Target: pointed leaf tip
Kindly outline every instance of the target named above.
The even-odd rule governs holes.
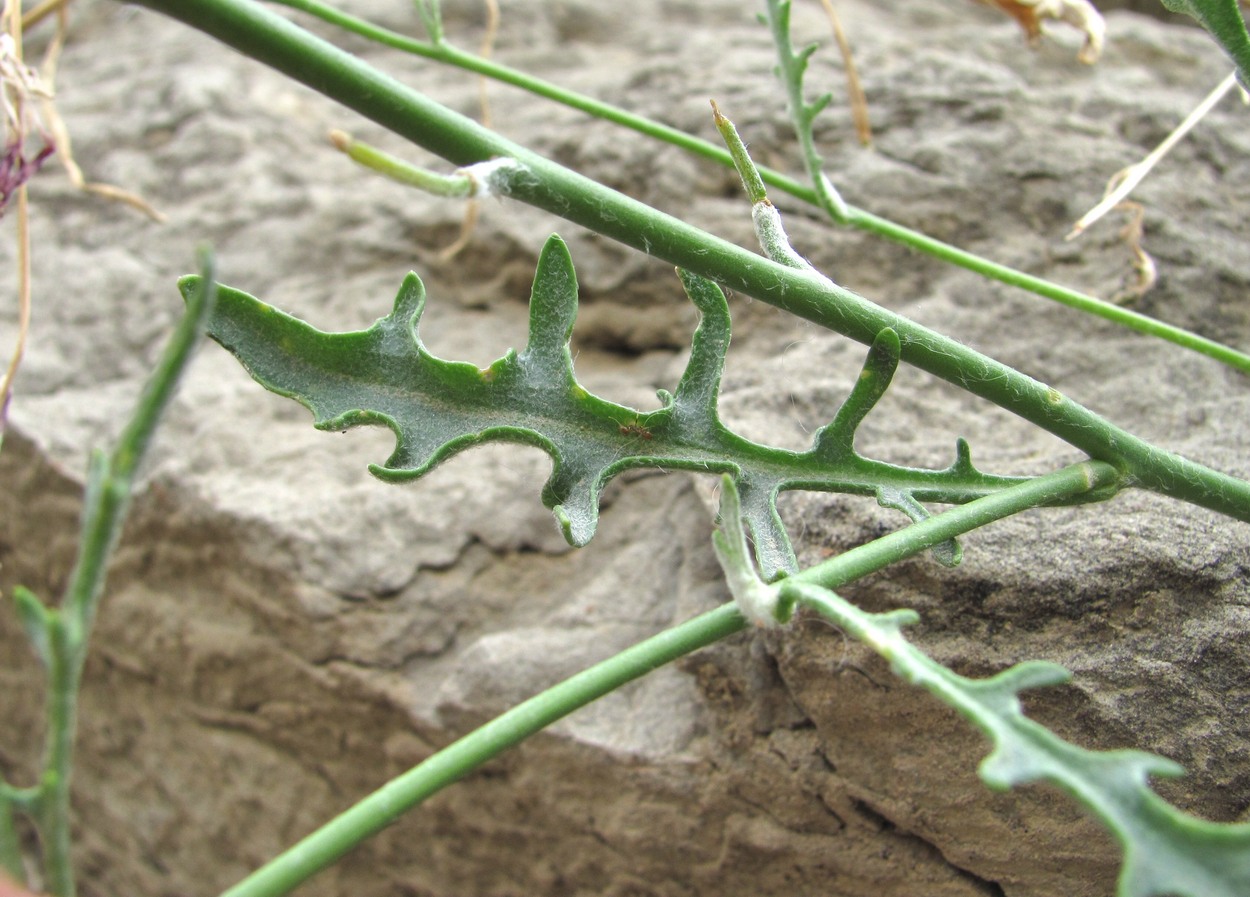
[[[567,543],[574,548],[581,548],[588,544],[596,532],[598,519],[598,496],[587,497],[582,493],[576,493],[563,503],[556,505],[551,509]]]
[[[177,288],[184,301],[187,302],[194,296],[199,287],[201,280],[200,275],[186,275],[181,277],[177,281]]]
[[[423,282],[415,272],[410,271],[403,280],[395,298],[392,311],[389,317],[400,323],[410,326],[415,333],[425,305],[426,294]]]
[[[975,474],[975,468],[972,462],[970,445],[966,439],[962,437],[958,437],[956,443],[956,458],[950,469],[953,473],[960,474]]]
[[[553,234],[546,242],[539,258],[531,290],[529,335],[527,347],[518,355],[522,366],[538,377],[555,377],[562,381],[573,382],[572,361],[568,346],[576,317],[578,301],[578,283],[568,247],[559,236]]]

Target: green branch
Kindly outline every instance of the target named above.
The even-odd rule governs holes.
[[[814,201],[835,222],[846,223],[906,245],[939,259],[1001,282],[1022,288],[1069,307],[1205,355],[1244,373],[1250,373],[1250,355],[1199,335],[1106,301],[1072,290],[993,262],[888,220],[848,205],[843,201],[824,170],[823,160],[816,146],[814,122],[831,98],[827,93],[810,103],[804,99],[803,84],[808,62],[818,46],[810,45],[797,53],[793,50],[790,28],[791,0],[768,0],[768,22],[778,54],[778,72],[788,97],[788,104],[810,182]]]
[[[395,778],[223,893],[222,897],[280,897],[329,866],[365,840],[384,829],[425,800],[561,718],[657,668],[744,629],[749,622],[735,603],[729,603],[652,637],[576,675],[522,703]],[[1086,462],[1046,475],[950,510],[892,535],[890,552],[875,551],[871,544],[851,550],[821,565],[820,582],[843,584],[904,557],[911,556],[992,521],[1044,503],[1076,500],[1091,489],[1114,486],[1118,475],[1108,466]],[[725,478],[723,495],[737,496],[732,479]],[[779,588],[759,583],[762,590]],[[741,539],[741,525],[733,518]]]
[[[631,199],[513,143],[433,101],[272,12],[249,0],[144,0],[142,4],[175,17],[332,98],[456,165],[466,165],[502,156],[518,161],[533,177],[513,190],[512,197],[862,342],[869,343],[884,329],[893,329],[900,338],[903,360],[1007,409],[1049,431],[1090,456],[1117,466],[1134,483],[1250,522],[1250,484],[1152,446],[1036,380],[835,285],[772,262]]]
[[[35,823],[41,846],[46,889],[58,897],[72,897],[75,891],[70,834],[70,792],[78,699],[89,638],[103,590],[109,560],[119,539],[129,503],[134,474],[199,340],[213,308],[215,288],[210,259],[204,257],[201,287],[189,298],[188,308],[142,393],[135,412],[110,455],[97,450],[91,457],[86,485],[77,559],[59,607],[49,607],[24,588],[15,589],[15,609],[47,676],[45,750],[38,785],[22,791],[0,782],[0,862],[10,869],[18,852],[12,820],[13,808],[24,810]]]
[[[1250,355],[1215,341],[1123,307],[984,258],[840,200],[825,175],[812,176],[820,191],[769,168],[760,168],[759,172],[766,184],[809,204],[825,210],[834,220],[906,246],[985,277],[1038,295],[1063,305],[1197,352],[1245,373],[1250,373]],[[669,126],[605,103],[462,50],[442,39],[433,43],[417,40],[373,24],[333,8],[317,0],[269,0],[308,13],[345,30],[389,47],[488,77],[648,136],[731,168],[733,157],[722,147]],[[813,143],[804,146],[804,157],[811,175],[813,159],[819,163],[819,156]]]
[[[527,700],[394,779],[223,893],[222,897],[279,897],[330,865],[367,838],[379,832],[421,802],[557,720],[661,666],[743,629],[744,620],[730,603],[651,638]]]

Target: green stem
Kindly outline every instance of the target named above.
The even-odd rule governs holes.
[[[576,710],[660,666],[741,630],[746,624],[732,602],[654,636],[520,704],[380,788],[227,891],[221,897],[279,897],[333,863],[358,844],[388,826],[408,810],[506,750]]]
[[[939,545],[964,533],[1030,508],[1061,503],[1079,496],[1114,489],[1121,483],[1120,475],[1111,465],[1090,461],[1074,464],[1049,474],[1042,475],[978,499],[889,534],[789,577],[785,582],[803,582],[833,590],[932,546]]]
[[[46,703],[47,736],[42,774],[31,808],[39,831],[47,889],[58,897],[74,897],[75,887],[71,850],[70,796],[78,700],[89,638],[103,589],[109,560],[119,538],[129,503],[133,477],[195,346],[199,342],[214,300],[215,286],[209,259],[205,255],[199,295],[194,297],[144,390],[137,407],[111,455],[96,452],[92,454],[85,493],[78,556],[60,607],[46,611],[47,665],[48,680]]]
[[[746,621],[734,603],[729,603],[646,640],[520,704],[397,777],[223,893],[222,897],[281,897],[396,820],[421,802],[547,726],[648,672],[744,629]],[[889,536],[889,550],[877,550],[872,542],[792,578],[803,582],[840,585],[987,523],[1040,504],[1062,501],[1093,489],[1115,487],[1119,476],[1108,466],[1089,461],[1007,488],[1002,492],[950,510]]]
[[[1001,265],[886,219],[846,204],[826,176],[823,160],[816,147],[813,123],[820,106],[805,103],[802,92],[805,57],[794,53],[790,33],[788,0],[768,0],[768,19],[778,53],[781,79],[787,91],[788,101],[809,179],[814,186],[811,199],[836,222],[845,223],[905,245],[939,259],[995,280],[1030,291],[1069,307],[1208,356],[1244,373],[1250,373],[1250,356],[1217,342],[1119,306]]]
[[[817,204],[835,223],[850,223],[851,211],[824,172],[822,158],[816,148],[813,127],[814,120],[830,101],[831,95],[825,94],[812,104],[805,102],[802,91],[803,75],[809,58],[815,51],[817,45],[811,45],[798,55],[793,52],[790,36],[790,0],[768,0],[768,19],[779,58],[778,74],[787,93],[788,104],[810,181],[814,188]]]
[[[1213,359],[1243,373],[1250,374],[1250,355],[1197,334],[1109,302],[1066,288],[1043,279],[991,261],[871,213],[849,206],[848,223],[867,231],[910,246],[948,263],[961,267],[988,278],[1035,293],[1063,305],[1180,346]]]
[[[72,647],[69,630],[61,613],[54,610],[49,613],[49,651],[46,753],[36,812],[47,891],[59,897],[73,897],[75,891],[70,824],[70,789],[82,652]]]
[[[8,786],[0,781],[0,880],[6,874],[15,882],[22,883],[25,879],[25,872],[20,845],[20,840],[16,826],[16,807]]]
[[[1118,466],[1133,483],[1250,522],[1250,484],[1157,448],[1114,425],[1038,381],[807,272],[784,267],[651,208],[527,150],[431,100],[257,4],[246,0],[142,0],[142,4],[173,16],[334,99],[456,165],[465,165],[501,156],[512,158],[528,169],[532,178],[515,186],[510,196],[867,344],[888,327],[899,333],[903,360],[1028,419],[1092,457]]]
[[[748,199],[753,205],[768,201],[766,190],[760,174],[760,169],[750,157],[745,145],[731,120],[722,114],[714,99],[711,103],[713,112],[714,122],[731,157],[733,165],[742,180]]]
[[[146,383],[135,410],[111,455],[94,460],[88,482],[78,560],[72,573],[62,605],[70,614],[67,620],[72,649],[78,653],[77,663],[81,664],[105,579],[107,564],[121,532],[129,502],[132,481],[136,470],[147,450],[157,426],[202,335],[215,300],[216,290],[211,258],[205,252],[201,258],[201,289],[188,305],[186,312],[167,345],[157,366]]]
[[[979,256],[848,203],[839,203],[826,191],[820,191],[767,167],[758,169],[764,183],[823,210],[836,221],[901,244],[993,280],[1034,293],[1071,308],[1172,343],[1211,358],[1244,373],[1250,373],[1250,355],[1178,327]],[[419,41],[378,26],[313,0],[269,0],[274,3],[306,12],[345,30],[390,47],[488,77],[648,136],[731,168],[735,164],[731,153],[714,143],[499,64],[441,41],[434,43]],[[813,146],[804,150],[805,161],[820,157]],[[828,184],[821,175],[814,183]]]
[[[473,194],[473,180],[466,174],[443,175],[414,166],[372,146],[353,139],[343,131],[331,131],[331,143],[353,161],[390,179],[434,195],[453,198],[467,198]]]

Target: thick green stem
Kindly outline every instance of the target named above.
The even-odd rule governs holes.
[[[1034,293],[1063,305],[1200,353],[1240,371],[1250,374],[1250,355],[1191,332],[1106,301],[992,261],[855,206],[833,201],[827,191],[820,191],[772,169],[758,169],[766,184],[810,204],[825,209],[836,221],[905,245],[990,279]],[[317,0],[269,0],[274,3],[297,9],[384,45],[497,80],[675,146],[728,167],[735,165],[731,154],[725,148],[682,131],[499,64],[441,41],[433,43],[416,40],[339,11]]]
[[[746,624],[733,604],[728,604],[655,636],[535,696],[478,729],[387,784],[316,831],[224,893],[221,897],[279,897],[330,865],[362,841],[385,828],[417,804],[518,743],[586,704],[669,662],[741,630]]]
[[[1045,429],[1094,458],[1116,465],[1137,484],[1250,522],[1250,484],[1150,445],[1032,378],[806,272],[786,268],[653,209],[548,160],[447,109],[268,10],[249,0],[143,0],[143,4],[179,19],[336,100],[454,164],[465,165],[501,156],[513,158],[528,169],[533,178],[514,187],[511,196],[867,344],[888,327],[899,333],[904,360],[1007,409]]]

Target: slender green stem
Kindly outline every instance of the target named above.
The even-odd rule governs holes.
[[[73,897],[75,890],[71,845],[70,816],[70,790],[82,651],[75,649],[61,612],[52,609],[49,614],[49,632],[50,662],[48,671],[47,734],[46,753],[36,812],[47,891],[59,897]]]
[[[787,0],[767,0],[768,18],[779,60],[778,74],[787,93],[788,104],[810,181],[814,188],[818,205],[835,223],[850,223],[851,211],[825,173],[823,160],[816,147],[813,126],[814,121],[832,99],[828,92],[812,103],[807,103],[803,96],[803,76],[809,59],[818,47],[814,44],[797,54],[793,51],[789,26],[791,3]]]
[[[201,290],[188,304],[186,312],[143,390],[134,413],[109,457],[95,459],[89,480],[78,559],[68,585],[62,607],[75,610],[67,621],[72,647],[82,655],[92,624],[105,578],[107,562],[119,537],[128,507],[131,485],[136,469],[145,454],[161,418],[195,349],[202,337],[205,325],[215,301],[216,283],[213,277],[211,256],[204,252],[201,257]]]
[[[443,175],[414,166],[370,145],[353,139],[343,131],[331,131],[331,140],[334,146],[358,164],[399,183],[416,188],[433,195],[455,198],[468,198],[473,192],[473,180],[466,174]]]
[[[941,260],[997,281],[1035,293],[1063,305],[1166,341],[1206,356],[1244,373],[1250,374],[1250,355],[1182,328],[1176,327],[1116,304],[1099,299],[991,261],[886,219],[850,206],[848,223],[867,231],[908,245]]]
[[[465,165],[503,155],[526,167],[533,178],[515,187],[510,196],[867,344],[888,327],[899,333],[903,360],[1028,419],[1092,457],[1118,466],[1134,483],[1250,522],[1250,484],[1160,449],[1114,425],[1046,385],[810,273],[784,267],[651,208],[515,144],[435,102],[256,3],[245,0],[142,0],[142,4],[177,18],[334,99],[456,165]]]
[[[794,249],[783,226],[780,213],[768,198],[759,169],[752,160],[732,121],[723,115],[714,100],[712,105],[716,126],[733,158],[735,167],[742,181],[748,197],[752,203],[752,218],[757,238],[766,257],[789,267],[815,272],[814,267]]]
[[[124,523],[134,473],[202,333],[216,293],[209,259],[204,256],[201,292],[194,297],[139,400],[138,406],[111,455],[93,452],[89,467],[77,559],[59,608],[26,608],[25,622],[48,675],[46,698],[46,739],[42,772],[37,786],[26,793],[5,789],[0,816],[0,861],[10,868],[14,850],[11,814],[15,795],[26,795],[21,807],[34,819],[41,843],[46,888],[58,897],[74,897],[75,885],[71,853],[70,796],[78,700],[89,638],[103,589],[108,563]]]
[[[786,581],[810,583],[832,590],[907,557],[989,523],[1034,507],[1061,503],[1079,496],[1114,491],[1122,482],[1120,474],[1111,465],[1090,461],[1071,465],[1055,472],[1037,477],[949,510],[882,537],[789,577]]]
[[[815,183],[829,188],[823,192],[767,167],[758,169],[764,182],[795,198],[825,210],[834,220],[904,245],[993,280],[1034,293],[1071,308],[1172,343],[1211,358],[1240,371],[1250,374],[1250,355],[1191,332],[1106,301],[992,261],[855,206],[833,200],[836,193],[823,175]],[[420,41],[377,26],[314,0],[269,0],[277,4],[304,11],[345,30],[393,48],[489,77],[675,146],[728,167],[735,165],[731,154],[722,147],[666,125],[539,79],[463,50],[443,41],[432,43]],[[803,156],[819,158],[813,145]]]
[[[807,54],[794,52],[790,35],[789,0],[768,0],[768,19],[778,53],[781,80],[787,91],[788,101],[815,202],[835,222],[850,224],[861,229],[906,245],[937,258],[995,280],[1030,291],[1069,307],[1170,342],[1212,358],[1245,373],[1250,373],[1250,356],[1222,344],[1122,307],[1063,287],[996,263],[845,203],[826,175],[823,161],[816,146],[813,123],[824,104],[824,98],[812,104],[805,103],[802,90]]]
[[[385,828],[414,806],[515,745],[577,709],[667,663],[743,629],[746,624],[732,602],[654,636],[518,705],[380,788],[227,891],[222,897],[279,897],[328,866],[364,840]]]
[[[742,630],[748,624],[735,603],[729,603],[646,640],[520,704],[397,777],[226,891],[221,897],[280,897],[333,863],[364,840],[381,831],[417,805],[510,748],[576,710],[659,667]],[[871,542],[790,579],[825,585],[845,583],[977,527],[1036,505],[1062,501],[1094,489],[1114,488],[1120,478],[1108,465],[1086,462],[1005,489],[999,493],[947,511],[885,538],[890,548],[878,551]],[[750,562],[742,555],[737,561],[746,568]],[[734,523],[741,537],[741,523]]]
[[[7,785],[0,783],[0,879],[6,874],[15,882],[24,882],[25,872],[16,825],[16,806]]]
[[[722,114],[716,102],[712,100],[714,122],[732,158],[734,167],[742,180],[749,200],[753,205],[763,202],[768,202],[765,186],[761,177],[759,168],[750,157],[745,145],[731,120]]]

